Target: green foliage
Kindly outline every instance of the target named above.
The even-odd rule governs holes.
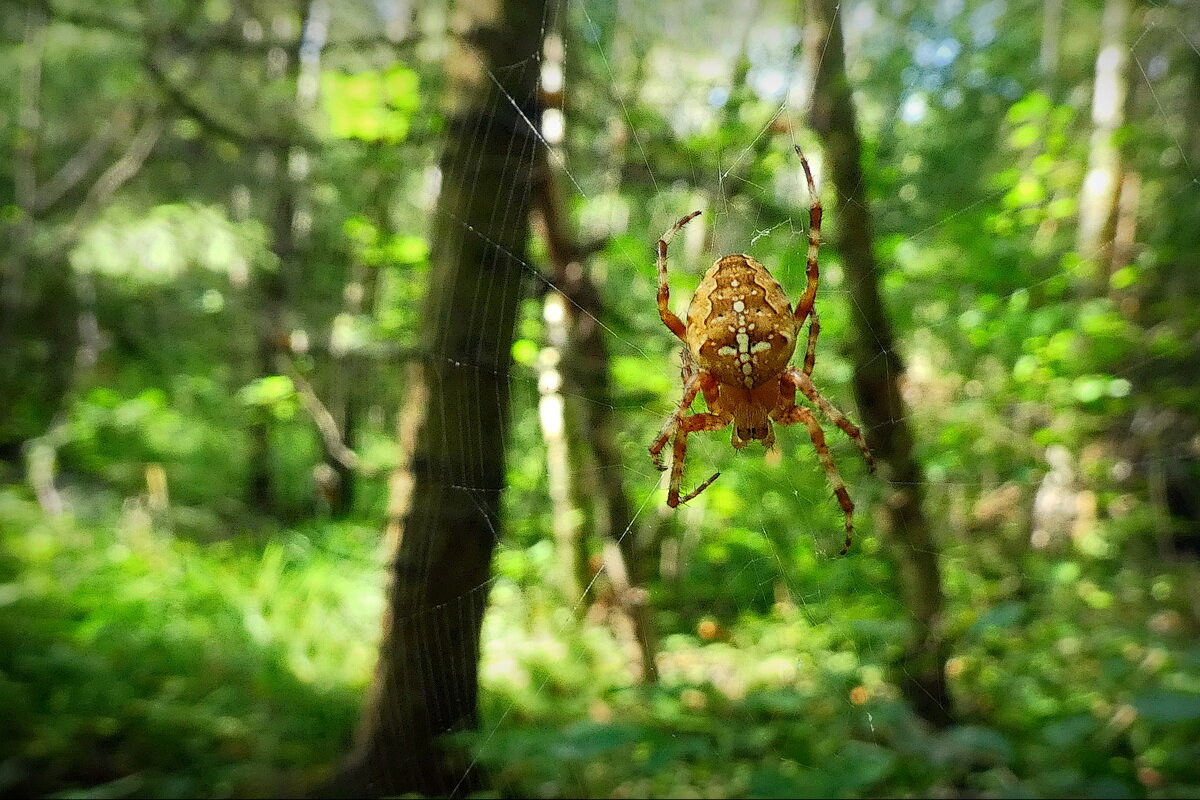
[[[831,447],[858,507],[855,549],[839,560],[841,515],[803,430],[781,430],[778,459],[730,448],[727,433],[694,437],[684,482],[722,477],[682,511],[668,513],[645,448],[679,397],[678,344],[657,318],[653,244],[670,223],[697,207],[705,214],[671,245],[672,305],[679,311],[716,255],[751,252],[795,295],[804,282],[808,195],[791,148],[799,142],[813,163],[826,209],[816,383],[853,418],[855,308],[836,245],[845,212],[805,114],[796,4],[764,3],[731,34],[728,9],[565,4],[566,140],[550,160],[579,239],[606,244],[583,262],[600,290],[611,395],[564,390],[573,508],[551,502],[540,407],[558,378],[586,365],[545,323],[546,247],[532,249],[513,360],[505,506],[484,634],[482,729],[468,738],[506,796],[1194,796],[1200,789],[1200,695],[1195,564],[1182,554],[1196,538],[1199,293],[1194,55],[1177,33],[1194,29],[1186,3],[1136,7],[1130,116],[1115,138],[1139,192],[1132,245],[1105,263],[1076,249],[1076,220],[1093,131],[1088,111],[1102,3],[1067,2],[1056,74],[1039,67],[1043,17],[1022,4],[843,4],[881,281],[906,369],[904,391],[943,574],[957,726],[933,732],[915,717],[901,690],[911,613],[898,598],[897,554],[872,513],[894,498],[831,427]],[[93,796],[274,796],[305,791],[345,752],[374,662],[386,569],[380,541],[408,368],[429,336],[470,329],[472,308],[423,329],[419,309],[431,272],[434,189],[456,178],[437,169],[447,20],[423,7],[412,21],[380,19],[385,4],[336,4],[318,65],[300,46],[303,4],[53,1],[0,11],[0,523],[0,793]],[[620,477],[635,514],[632,536],[662,644],[659,686],[635,684],[636,653],[603,572],[567,599],[549,581],[564,559],[555,524],[579,523],[583,557],[600,553],[601,491]],[[308,382],[357,456],[360,472],[336,476],[298,378]],[[579,437],[591,409],[610,410],[618,468],[598,473]],[[20,196],[30,166],[40,189],[79,172],[79,182],[42,203]],[[151,121],[162,129],[141,165],[121,160]],[[1047,521],[1045,489],[1059,485],[1066,519]]]
[[[831,613],[824,600],[742,614],[726,628],[702,622],[694,634],[676,633],[663,644],[661,686],[632,689],[621,656],[593,627],[573,635],[536,604],[537,592],[502,581],[493,589],[493,612],[488,622],[485,684],[491,687],[485,724],[477,739],[480,756],[496,771],[502,793],[538,796],[676,796],[704,787],[710,795],[767,797],[962,794],[1013,796],[1137,794],[1149,783],[1185,797],[1200,779],[1194,758],[1200,715],[1200,689],[1193,669],[1198,652],[1171,623],[1180,613],[1136,597],[1133,583],[1121,584],[1127,607],[1118,615],[1083,575],[1108,573],[1074,557],[1053,565],[1052,576],[1031,575],[1026,600],[987,604],[975,596],[955,607],[981,609],[958,621],[966,627],[951,667],[958,696],[968,700],[967,722],[936,734],[915,720],[888,679],[888,660],[904,640],[904,628],[883,624],[896,616],[885,593],[859,596],[855,607]],[[567,648],[568,659],[527,644],[542,635]],[[961,599],[969,586],[950,575],[951,592]],[[709,580],[701,573],[686,578],[693,590]]]
[[[324,111],[327,116],[331,135],[336,138],[356,139],[368,142],[398,143],[405,139],[409,131],[412,115],[420,108],[419,77],[414,70],[395,64],[382,71],[371,71],[348,74],[327,71],[321,75],[321,97]]]
[[[99,796],[264,795],[297,791],[335,755],[330,740],[346,741],[372,660],[381,602],[373,534],[353,527],[273,535],[257,543],[232,539],[208,546],[177,539],[155,522],[145,505],[128,504],[120,520],[83,527],[67,519],[49,520],[21,495],[6,489],[0,496],[0,700],[9,711],[3,717],[3,790],[27,795],[88,789]],[[331,649],[328,631],[339,631],[338,648]]]
[[[116,207],[89,228],[71,254],[71,266],[82,275],[98,275],[132,284],[166,285],[181,279],[188,269],[201,269],[226,275],[245,276],[254,264],[268,261],[265,230],[256,222],[232,223],[222,209],[171,204],[145,210]]]
[[[1182,797],[1200,782],[1194,745],[1200,733],[1199,653],[1178,624],[1186,591],[1181,573],[1163,570],[1148,589],[1130,569],[1102,589],[1112,561],[1071,556],[1027,574],[1026,600],[995,603],[962,561],[947,579],[963,610],[961,645],[951,667],[972,722],[934,734],[917,722],[887,679],[887,662],[905,637],[887,592],[845,594],[828,569],[809,577],[786,576],[793,587],[805,586],[806,603],[708,615],[690,632],[674,632],[663,642],[661,686],[632,687],[624,644],[605,627],[569,623],[538,583],[538,555],[508,548],[500,554],[485,635],[485,721],[475,743],[505,792],[535,796],[638,794],[669,796],[703,787],[716,796],[847,796],[979,792],[1009,796],[1088,795],[1118,787],[1127,793],[1149,774]],[[373,528],[322,526],[200,546],[172,536],[143,504],[131,504],[112,522],[49,520],[20,492],[0,494],[0,654],[0,694],[6,705],[3,758],[7,786],[27,792],[71,791],[87,786],[116,795],[263,795],[297,791],[331,766],[331,739],[346,743],[374,659],[383,565]],[[700,569],[683,579],[693,595],[711,579]]]
[[[290,419],[295,416],[298,406],[294,384],[291,378],[281,375],[272,375],[259,378],[239,389],[237,397],[244,405],[265,408],[280,419]]]

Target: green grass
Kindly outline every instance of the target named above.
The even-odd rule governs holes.
[[[108,525],[79,526],[69,519],[47,519],[33,505],[10,492],[0,495],[0,704],[7,710],[0,723],[0,791],[41,794],[108,785],[101,795],[193,796],[272,795],[298,789],[328,766],[347,743],[373,659],[382,596],[380,567],[365,532],[342,529],[337,539],[349,551],[329,552],[305,533],[288,532],[258,542],[254,536],[201,545],[169,536],[132,512]]]
[[[904,637],[883,592],[816,590],[801,607],[734,598],[746,611],[731,617],[660,611],[660,621],[688,618],[663,634],[658,687],[636,686],[630,640],[596,618],[581,624],[529,570],[539,549],[503,551],[484,628],[484,725],[468,738],[502,795],[531,797],[592,796],[828,797],[961,795],[1190,797],[1200,788],[1200,656],[1186,612],[1189,571],[1173,567],[1147,578],[1113,560],[1044,559],[1024,566],[1025,587],[1006,595],[975,574],[968,559],[949,560],[950,622],[959,640],[950,669],[964,713],[963,725],[938,733],[914,719],[888,669]],[[135,503],[107,519],[49,518],[18,490],[0,493],[0,793],[99,797],[268,796],[298,793],[327,774],[347,747],[374,661],[385,579],[378,531],[368,526],[326,524],[302,530],[228,531],[225,539],[201,543],[171,534]]]

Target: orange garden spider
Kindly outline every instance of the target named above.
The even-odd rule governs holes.
[[[764,266],[749,255],[728,255],[718,259],[702,278],[689,306],[686,326],[668,307],[667,247],[676,233],[702,212],[696,211],[680,219],[657,243],[658,309],[663,323],[684,342],[682,399],[648,450],[658,470],[665,470],[661,451],[673,437],[673,458],[667,503],[673,508],[696,497],[720,475],[715,473],[692,492],[679,496],[689,434],[722,429],[733,422],[732,447],[740,449],[757,439],[769,450],[776,440],[772,425],[804,423],[845,516],[845,543],[839,554],[846,554],[852,542],[854,506],[828,448],[823,430],[811,409],[796,404],[797,389],[828,418],[856,442],[872,472],[875,464],[862,432],[818,392],[811,378],[820,326],[814,303],[818,288],[822,209],[808,162],[796,146],[812,198],[806,272],[808,282],[794,310],[779,283]],[[809,324],[803,369],[788,366],[806,319]],[[702,392],[708,413],[688,413],[694,400]]]

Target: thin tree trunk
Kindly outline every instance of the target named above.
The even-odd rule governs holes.
[[[347,351],[331,334],[328,409],[340,432],[339,438],[332,448],[327,436],[321,436],[324,463],[317,470],[325,479],[325,486],[318,489],[334,518],[346,518],[353,506],[358,474],[356,465],[339,456],[340,448],[353,453],[357,440],[361,385],[365,370],[358,350]],[[299,67],[296,96],[298,113],[306,116],[314,112],[319,100],[321,61],[328,38],[333,11],[328,0],[309,0],[298,51]],[[361,263],[351,263],[349,277],[343,291],[343,313],[351,319],[373,311],[373,280],[378,271]],[[373,170],[373,175],[363,175],[363,181],[375,180],[377,200],[385,180],[380,170]],[[380,208],[382,201],[371,202],[371,213]]]
[[[426,360],[412,370],[407,409],[416,419],[402,421],[402,434],[412,432],[411,458],[393,479],[391,574],[379,660],[352,752],[329,791],[369,796],[415,793],[454,797],[480,788],[484,778],[459,747],[442,736],[478,727],[478,664],[492,553],[499,533],[509,406],[510,355],[524,275],[538,112],[536,90],[545,5],[538,0],[459,0],[453,14],[457,36],[447,59],[451,98],[439,196],[432,223],[432,271],[422,312],[421,343]]]
[[[274,157],[277,190],[271,227],[272,233],[271,249],[278,260],[278,270],[261,270],[258,275],[257,342],[257,373],[260,377],[276,374],[280,367],[279,359],[291,351],[283,321],[286,300],[286,283],[284,275],[293,268],[296,255],[296,243],[293,230],[295,210],[295,188],[288,172],[288,146],[280,145],[275,148]],[[250,431],[250,457],[247,501],[257,511],[270,514],[276,510],[271,453],[271,415],[264,409],[260,409]]]
[[[114,109],[110,123],[97,132],[43,181],[39,179],[39,159],[45,126],[42,101],[43,61],[53,9],[31,5],[27,10],[17,86],[17,120],[21,133],[13,147],[13,196],[18,214],[0,224],[0,355],[0,459],[19,471],[23,454],[29,458],[40,498],[50,498],[49,509],[61,508],[53,489],[53,467],[64,424],[63,412],[72,393],[95,362],[100,347],[90,279],[76,277],[67,258],[82,232],[114,194],[140,171],[156,145],[164,125],[156,109],[149,110],[140,125],[131,125],[136,115],[131,107]],[[92,176],[119,141],[124,147],[101,174]],[[83,189],[83,200],[64,218],[64,204]]]
[[[370,379],[373,356],[366,353],[355,343],[348,345],[342,325],[353,325],[358,319],[371,320],[376,313],[379,273],[378,265],[367,264],[362,258],[354,258],[349,266],[349,273],[342,292],[343,299],[342,310],[332,325],[329,337],[330,366],[325,381],[329,398],[327,407],[340,433],[337,445],[353,452],[357,445],[360,418],[365,408],[364,398],[368,391],[363,384]],[[385,143],[375,141],[372,145],[367,168],[363,171],[362,180],[371,189],[363,211],[382,239],[393,234],[388,209],[389,192],[395,186],[386,167]],[[345,518],[353,511],[360,477],[360,466],[343,458],[326,442],[324,446],[324,474],[328,481],[329,511],[334,518]]]
[[[649,683],[657,681],[657,637],[648,603],[648,593],[640,586],[644,577],[634,536],[634,517],[623,478],[624,470],[616,435],[617,431],[610,377],[610,361],[602,321],[606,313],[599,290],[584,261],[604,243],[579,244],[570,233],[560,192],[548,158],[540,153],[536,202],[556,285],[565,299],[562,305],[567,341],[561,372],[567,398],[588,398],[566,416],[575,419],[577,433],[591,451],[597,478],[584,482],[600,491],[597,505],[601,510],[603,534],[611,545],[603,548],[604,563],[620,611],[627,617],[637,643],[642,681]]]
[[[1185,133],[1182,147],[1189,164],[1200,164],[1200,50],[1180,47],[1181,55],[1177,56],[1181,71],[1184,75],[1186,91],[1183,104],[1184,129]],[[1200,41],[1200,4],[1193,4],[1186,10],[1180,32],[1187,43]]]
[[[890,489],[881,511],[885,532],[899,570],[902,592],[914,626],[912,642],[897,666],[903,691],[922,717],[941,726],[952,721],[951,701],[945,679],[947,648],[943,635],[943,595],[938,551],[922,507],[924,478],[913,453],[913,439],[898,382],[905,369],[896,349],[891,325],[879,289],[878,270],[873,251],[872,222],[861,163],[861,144],[850,85],[846,76],[843,40],[836,0],[807,0],[809,23],[807,51],[814,61],[814,91],[811,123],[823,141],[839,202],[830,217],[836,227],[834,238],[846,269],[856,338],[853,349],[855,395],[869,443]]]
[[[1058,81],[1062,24],[1064,13],[1064,0],[1043,0],[1042,33],[1039,55],[1039,65],[1043,88],[1048,89],[1051,96],[1055,96],[1054,88]]]
[[[291,351],[284,316],[287,301],[289,276],[296,268],[298,245],[295,229],[298,187],[289,167],[293,145],[285,135],[273,145],[272,154],[276,190],[271,225],[271,250],[278,260],[278,269],[261,271],[258,282],[257,367],[259,377],[280,372],[281,360]],[[271,415],[262,410],[251,426],[248,489],[248,502],[255,509],[267,513],[276,511],[271,453]],[[297,96],[290,123],[300,118],[300,104],[305,98],[300,88],[302,36],[284,63],[268,68],[268,77],[275,79],[288,78],[297,88]],[[318,0],[312,0],[305,4],[303,31],[307,29],[308,18]],[[294,124],[282,126],[294,130]]]
[[[1102,21],[1100,48],[1096,59],[1092,108],[1093,129],[1089,147],[1088,165],[1081,190],[1076,248],[1081,257],[1094,265],[1085,279],[1093,285],[1087,288],[1089,294],[1103,293],[1108,275],[1107,267],[1111,257],[1110,250],[1118,216],[1123,166],[1121,154],[1114,137],[1116,130],[1124,124],[1129,86],[1129,48],[1126,40],[1130,17],[1130,0],[1106,0]]]
[[[297,218],[305,210],[303,190],[307,181],[307,157],[299,136],[289,136],[289,132],[302,131],[318,100],[320,57],[326,41],[331,12],[327,0],[304,0],[301,23],[301,34],[285,63],[268,67],[268,75],[275,79],[286,79],[296,90],[290,118],[281,122],[282,134],[272,149],[276,193],[273,211],[271,248],[278,261],[278,270],[261,272],[259,281],[258,336],[257,349],[259,376],[266,376],[286,372],[292,348],[287,317],[288,302],[301,271],[304,241],[297,227]],[[252,507],[271,514],[279,510],[274,491],[270,436],[272,424],[270,414],[262,413],[251,429],[249,499]]]
[[[578,444],[573,448],[568,436],[567,410],[562,373],[559,368],[563,360],[572,357],[568,344],[567,301],[559,293],[549,292],[545,297],[543,309],[548,342],[538,357],[539,419],[546,451],[546,469],[547,485],[552,511],[552,532],[554,540],[554,562],[552,583],[557,587],[562,603],[571,604],[578,602],[587,581],[587,558],[581,534],[584,528],[583,503],[578,502],[580,493],[573,479],[579,470],[572,470],[572,464],[579,461]]]
[[[0,362],[0,405],[6,409],[0,420],[0,460],[8,462],[15,474],[21,470],[24,445],[34,431],[17,416],[36,405],[24,396],[30,359],[21,357],[28,348],[24,339],[28,338],[26,267],[35,260],[29,252],[33,234],[37,182],[36,163],[41,131],[41,92],[42,64],[45,47],[45,19],[42,10],[31,7],[26,12],[16,92],[16,121],[18,128],[12,149],[13,198],[17,211],[14,219],[0,222],[0,351],[6,355]]]
[[[0,453],[0,473],[6,468],[19,475],[31,439],[44,432],[58,412],[72,379],[72,354],[78,338],[75,324],[78,300],[66,256],[67,248],[56,243],[39,245],[38,231],[43,219],[37,166],[45,124],[42,118],[43,59],[47,45],[47,16],[43,9],[31,6],[26,11],[15,92],[15,122],[19,134],[13,137],[11,172],[15,213],[0,222]]]
[[[46,19],[42,9],[30,7],[26,12],[17,96],[18,105],[16,122],[19,130],[13,149],[13,196],[20,215],[12,225],[11,251],[16,256],[4,263],[4,270],[0,277],[0,323],[6,329],[16,318],[21,303],[25,264],[21,259],[37,213],[36,198],[38,184],[36,166],[42,130],[41,105],[43,61],[46,44]]]

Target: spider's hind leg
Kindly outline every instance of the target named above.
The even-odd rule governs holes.
[[[720,476],[720,472],[716,472],[691,492],[684,496],[677,498],[672,503],[672,498],[668,496],[668,505],[673,508],[686,503],[700,494]]]
[[[833,489],[844,515],[845,541],[838,555],[846,555],[853,541],[853,518],[854,504],[830,452],[822,429],[814,414],[807,407],[794,405],[781,414],[779,420],[782,424],[803,423],[807,428],[820,462]]]
[[[858,446],[870,472],[875,472],[875,461],[861,429],[852,422],[839,410],[830,403],[816,388],[807,372],[802,372],[790,367],[785,374],[784,380],[794,385],[814,404],[818,407],[824,416],[840,428]]]

